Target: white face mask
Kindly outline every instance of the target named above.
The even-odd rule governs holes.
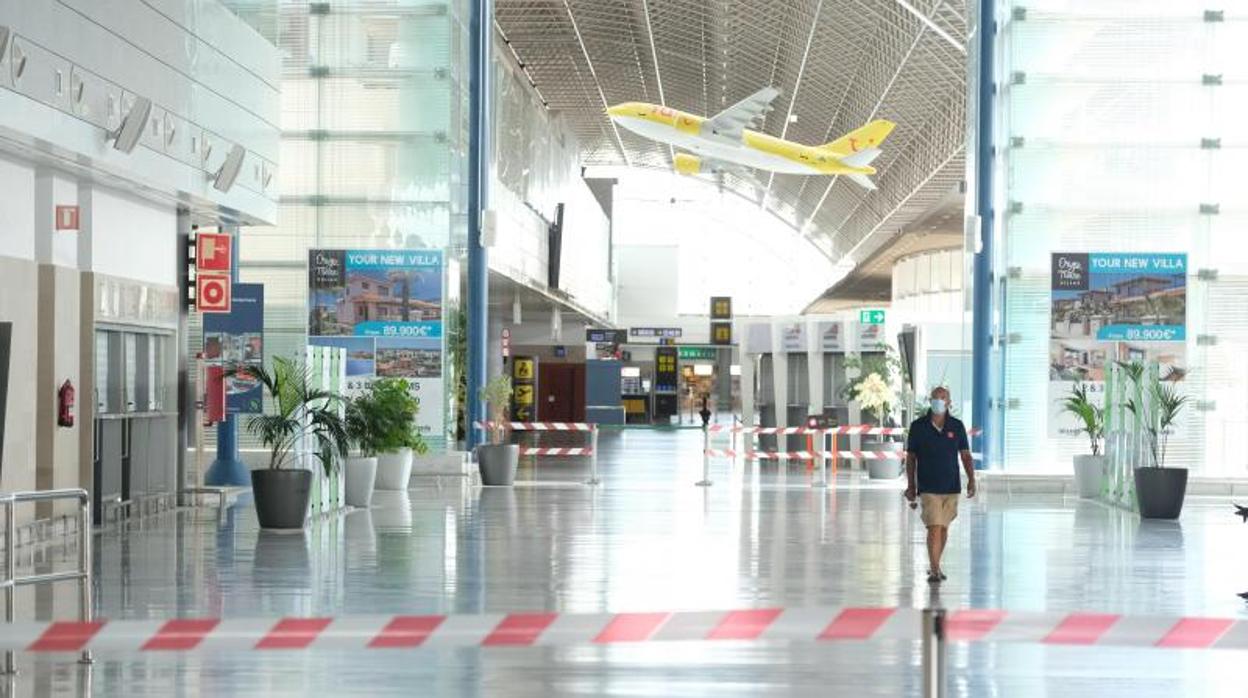
[[[945,414],[947,410],[945,400],[938,398],[932,398],[930,401],[931,412],[936,415],[941,415]]]

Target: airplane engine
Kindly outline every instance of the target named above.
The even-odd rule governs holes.
[[[674,166],[674,170],[683,175],[695,175],[702,173],[702,163],[699,157],[683,153],[679,153],[675,155]]]

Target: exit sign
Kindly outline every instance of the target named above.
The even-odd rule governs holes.
[[[678,348],[678,355],[681,360],[715,360],[717,357],[717,349],[709,347],[702,347],[682,346]]]
[[[880,309],[873,310],[860,310],[859,320],[860,324],[875,325],[884,324],[885,320],[885,311]]]

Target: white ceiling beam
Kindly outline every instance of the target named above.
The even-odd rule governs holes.
[[[668,106],[664,91],[659,63],[657,56],[657,50],[650,15],[648,0],[642,0],[642,6],[646,29],[650,47],[654,68],[656,84],[658,90],[661,106]],[[674,168],[675,156],[674,147],[668,144],[669,157]]]
[[[780,137],[784,141],[787,137],[787,132],[791,123],[800,87],[807,65],[822,10],[823,0],[818,0],[815,11],[795,82]],[[765,207],[775,179],[775,171],[769,173],[768,182],[759,203],[760,209]]]
[[[592,60],[584,41],[572,9],[568,0],[563,0],[563,5],[567,14],[582,53],[594,82],[601,101],[603,112],[611,106],[606,97]],[[615,138],[616,144],[626,165],[631,166],[631,161],[622,140],[618,127],[613,120],[607,119]]]
[[[900,6],[922,22],[926,26],[952,46],[960,53],[964,56],[967,54],[966,47],[951,35],[936,24],[935,21],[923,13],[906,0],[895,0]]]

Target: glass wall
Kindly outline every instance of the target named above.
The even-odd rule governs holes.
[[[1248,427],[1248,249],[1242,235],[1248,212],[1239,177],[1248,161],[1248,63],[1242,56],[1248,36],[1248,1],[1223,2],[1217,11],[1163,0],[1008,0],[1001,5],[997,150],[998,278],[1003,280],[1003,328],[1005,469],[1068,473],[1070,457],[1087,447],[1082,439],[1036,428],[1053,420],[1050,380],[1064,375],[1052,349],[1051,253],[1186,253],[1186,339],[1173,352],[1185,378],[1176,384],[1193,399],[1171,438],[1170,464],[1192,468],[1198,476],[1244,475],[1248,456],[1231,441]],[[1121,356],[1124,342],[1092,355]],[[1128,359],[1151,349],[1127,346]]]

